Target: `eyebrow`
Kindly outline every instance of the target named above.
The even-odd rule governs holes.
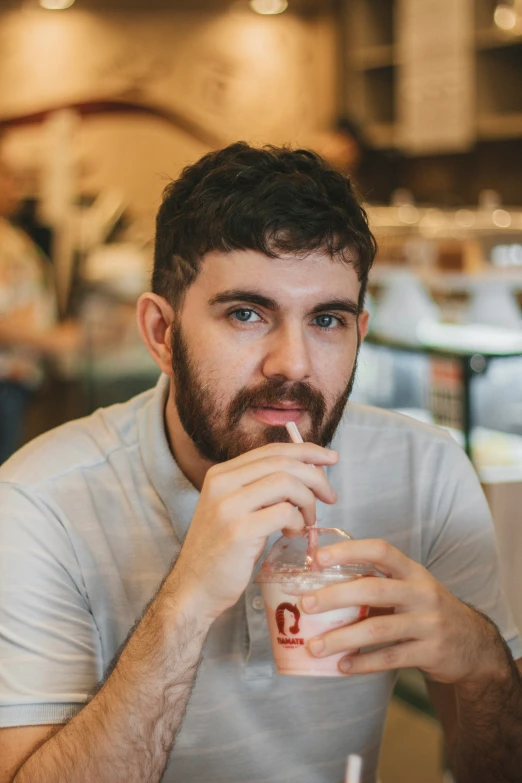
[[[360,313],[360,309],[357,303],[350,299],[346,298],[335,298],[330,300],[320,303],[312,308],[311,313],[313,314],[331,310],[344,312],[358,316]]]
[[[216,304],[224,304],[236,301],[246,302],[257,305],[271,311],[276,311],[280,309],[278,303],[273,299],[255,291],[243,289],[228,289],[216,295],[209,300],[208,304],[212,306]],[[348,298],[333,298],[315,305],[310,312],[310,314],[315,314],[333,310],[345,312],[356,316],[360,314],[360,309],[357,303]]]

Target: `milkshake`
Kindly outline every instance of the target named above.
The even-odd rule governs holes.
[[[261,585],[275,662],[279,674],[318,676],[343,676],[338,667],[339,661],[348,653],[355,653],[359,650],[350,650],[324,658],[316,658],[308,651],[307,644],[309,640],[328,631],[357,622],[368,615],[368,606],[351,606],[316,614],[308,614],[301,610],[300,598],[307,593],[329,585],[377,575],[374,569],[367,565],[345,565],[321,569],[307,559],[308,541],[308,530],[301,534],[291,539],[283,536],[276,542],[268,554],[255,581]],[[329,545],[353,538],[341,530],[325,528],[315,528],[314,533],[318,538],[318,547]]]

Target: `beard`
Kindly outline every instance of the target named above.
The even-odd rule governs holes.
[[[212,381],[203,381],[195,363],[192,359],[180,325],[172,324],[172,365],[175,383],[175,402],[181,424],[202,457],[214,463],[221,463],[232,459],[248,451],[273,442],[289,442],[290,438],[284,426],[264,426],[259,433],[247,433],[241,427],[241,418],[249,408],[274,406],[284,402],[291,402],[307,410],[312,423],[308,430],[301,433],[305,441],[312,442],[324,447],[329,446],[342,417],[354,384],[360,340],[358,335],[357,354],[353,369],[343,391],[336,399],[328,414],[324,394],[305,381],[290,382],[279,379],[268,379],[252,387],[241,388],[230,402],[221,407],[212,388]]]

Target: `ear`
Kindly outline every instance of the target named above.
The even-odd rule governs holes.
[[[137,324],[142,339],[151,357],[163,372],[172,377],[173,373],[171,357],[171,328],[174,318],[174,311],[170,304],[162,297],[153,293],[148,292],[141,295],[137,304]]]
[[[358,317],[358,327],[360,339],[361,343],[364,340],[368,332],[369,324],[369,311],[363,310]]]

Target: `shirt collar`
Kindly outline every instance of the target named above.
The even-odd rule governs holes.
[[[170,450],[165,430],[165,408],[169,391],[170,378],[162,373],[151,397],[138,413],[138,436],[142,457],[151,483],[166,508],[175,531],[180,541],[184,540],[196,507],[200,493],[181,471]]]

